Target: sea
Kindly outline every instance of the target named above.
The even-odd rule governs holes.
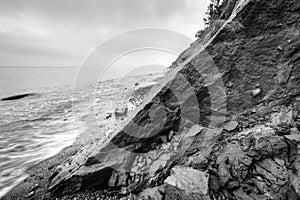
[[[83,118],[88,115],[95,102],[100,102],[100,108],[102,99],[116,98],[125,87],[137,87],[137,82],[139,86],[153,84],[158,77],[162,76],[163,72],[156,71],[154,75],[146,73],[135,77],[108,79],[102,81],[94,80],[87,75],[85,78],[86,82],[76,83],[76,78],[78,77],[79,69],[74,67],[2,67],[0,70],[0,99],[14,95],[32,93],[33,95],[20,99],[8,101],[0,101],[0,198],[3,196],[15,186],[27,178],[26,170],[42,161],[55,155],[68,146],[72,145],[78,136],[86,130],[87,126],[84,122]],[[112,109],[103,106],[99,112],[105,113]],[[93,77],[93,72],[90,77]]]

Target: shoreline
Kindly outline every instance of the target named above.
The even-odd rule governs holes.
[[[79,139],[85,132],[80,134],[76,140],[72,145],[66,147],[55,155],[42,161],[26,170],[24,175],[28,177],[21,181],[9,191],[0,199],[3,200],[26,199],[31,197],[33,193],[35,197],[41,199],[50,198],[50,194],[48,190],[49,179],[54,172],[56,168],[64,162],[69,158],[75,155],[82,147],[78,141]]]
[[[26,170],[24,174],[28,177],[21,181],[3,196],[0,200],[12,200],[35,199],[53,199],[50,192],[48,190],[50,183],[51,177],[58,167],[64,163],[73,156],[80,150],[85,146],[89,145],[97,138],[101,137],[99,134],[107,132],[107,130],[113,129],[116,125],[112,116],[110,119],[103,119],[100,126],[97,122],[93,113],[87,115],[82,117],[81,121],[84,125],[86,127],[85,130],[78,135],[73,144],[62,149],[60,152],[53,156],[42,161]],[[152,86],[142,87],[132,88],[132,91],[128,92],[122,101],[123,103],[130,97],[129,102],[139,104]],[[72,199],[75,197],[78,199],[95,198],[99,198],[103,199],[105,191],[83,191],[70,196],[65,196],[58,199]],[[102,115],[106,115],[108,113],[102,113]]]

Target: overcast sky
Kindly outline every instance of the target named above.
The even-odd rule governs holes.
[[[176,31],[185,35],[193,39],[195,34],[198,30],[203,28],[203,19],[209,0],[22,0],[0,0],[0,66],[78,66],[98,44],[119,33],[133,29],[145,27],[155,27],[164,28]]]

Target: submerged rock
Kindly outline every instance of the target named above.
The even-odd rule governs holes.
[[[8,97],[1,99],[1,101],[7,101],[18,100],[26,97],[35,96],[38,94],[34,93],[27,93],[25,94],[21,94]]]

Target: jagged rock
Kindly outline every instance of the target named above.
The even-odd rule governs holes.
[[[216,163],[220,165],[220,167],[218,172],[220,173],[218,174],[220,178],[221,184],[225,185],[229,180],[231,178],[240,182],[244,180],[248,173],[249,168],[252,162],[252,158],[246,155],[246,154],[242,149],[238,142],[239,141],[234,141],[230,143],[224,148],[224,150],[218,157]]]
[[[286,108],[287,107],[282,107],[279,112],[273,113],[271,116],[271,123],[275,125],[286,124],[290,125],[293,119],[293,111]]]
[[[298,134],[295,134],[291,135],[286,135],[285,137],[290,140],[293,141],[300,142],[300,135]]]
[[[284,136],[278,136],[273,128],[263,126],[256,126],[256,127],[243,131],[239,133],[227,141],[222,149],[216,156],[217,172],[214,174],[215,178],[210,180],[210,190],[214,191],[214,195],[217,195],[222,189],[224,194],[232,191],[231,195],[234,195],[238,199],[265,199],[269,198],[274,199],[283,199],[290,189],[288,183],[290,178],[293,177],[294,184],[299,183],[298,175],[289,175],[287,164],[290,161],[289,156],[289,145],[284,138]],[[218,189],[213,189],[215,184],[219,184]]]
[[[208,194],[208,177],[209,177],[207,173],[196,170],[192,168],[183,167],[179,166],[176,166],[172,168],[171,172],[171,176],[168,177],[165,181],[166,184],[172,185],[186,192],[187,193],[194,193],[199,194],[204,196]]]
[[[270,188],[272,193],[275,198],[277,194],[283,194],[287,192],[288,178],[288,173],[287,169],[285,165],[285,161],[277,158],[274,161],[270,159],[265,159],[261,161],[255,163],[255,168],[256,172],[264,178],[266,183],[270,184]]]
[[[78,191],[83,188],[90,188],[102,186],[102,185],[107,183],[113,170],[112,170],[114,166],[116,163],[106,163],[104,164],[96,164],[88,167],[84,166],[73,172],[71,171],[63,171],[57,175],[59,177],[56,177],[52,182],[52,186],[49,188],[55,193],[61,195],[73,193],[74,191]],[[57,184],[61,184],[62,182],[63,186],[64,187],[57,187]]]
[[[163,190],[165,190],[164,186],[160,186],[158,187],[150,188],[146,189],[139,194],[139,199],[144,200],[162,200],[163,198],[163,194],[165,191]]]
[[[224,162],[223,162],[219,165],[218,170],[218,174],[220,179],[220,183],[223,188],[227,183],[228,183],[231,178],[232,180],[232,177],[230,173],[229,167],[231,166],[229,165],[228,165]]]

